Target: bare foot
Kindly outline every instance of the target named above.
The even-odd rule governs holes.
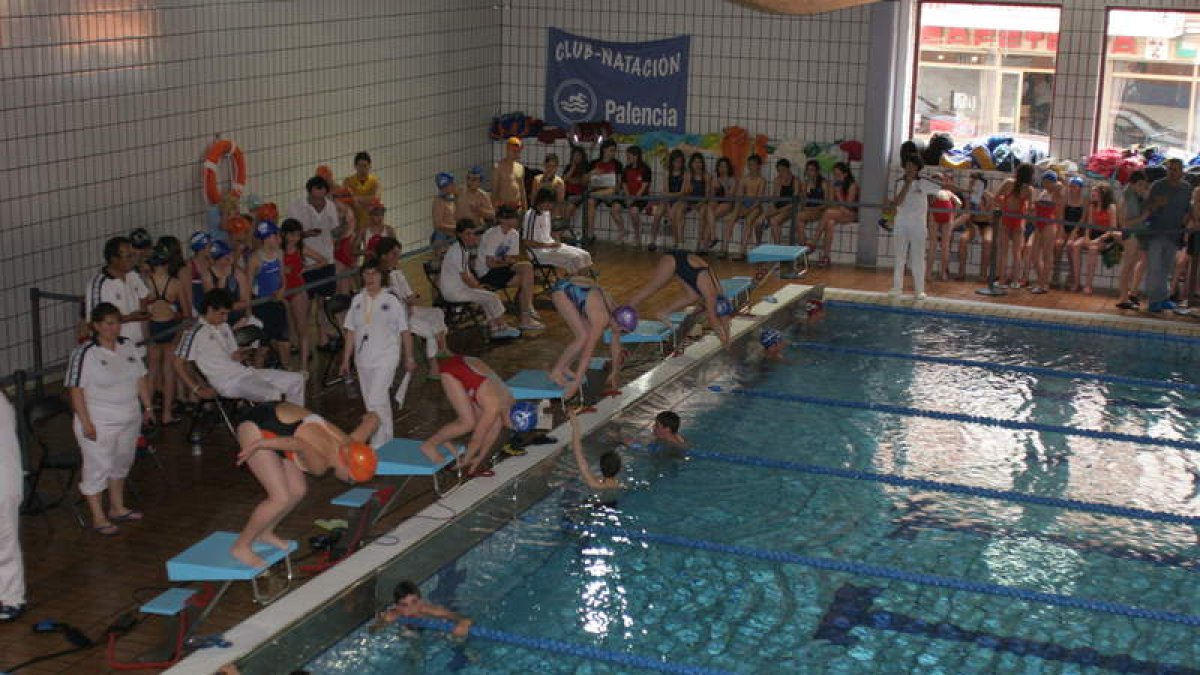
[[[235,546],[230,549],[230,553],[239,561],[253,569],[257,570],[267,566],[266,561],[256,554],[248,547]]]
[[[568,384],[568,380],[562,372],[551,370],[548,375],[550,380],[560,387],[565,388]]]
[[[270,532],[265,532],[258,537],[257,540],[280,550],[285,551],[289,548],[289,543],[281,538],[272,531]]]
[[[443,458],[439,456],[436,447],[427,443],[422,443],[419,449],[434,465],[442,463]]]

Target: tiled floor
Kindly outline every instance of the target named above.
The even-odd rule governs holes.
[[[205,442],[201,456],[192,456],[182,425],[169,429],[156,444],[165,472],[142,460],[133,472],[147,520],[125,527],[121,535],[109,540],[78,528],[65,506],[22,519],[30,607],[22,621],[0,627],[0,671],[30,658],[69,648],[62,634],[33,635],[31,625],[45,618],[69,623],[96,639],[117,614],[131,609],[166,585],[164,561],[213,529],[237,530],[263,493],[250,473],[233,465],[235,450],[229,434],[218,430]],[[980,283],[932,282],[925,306],[961,309],[963,305],[942,300],[985,302],[1003,313],[1025,307],[1039,308],[1062,320],[1200,335],[1200,321],[1172,316],[1155,318],[1115,309],[1113,296],[1087,296],[1057,292],[1036,296],[1020,290],[992,299],[974,294]],[[454,349],[482,356],[504,377],[521,368],[548,368],[568,331],[548,307],[542,308],[549,328],[536,336],[485,349],[466,334],[452,339]],[[408,395],[409,406],[396,414],[396,435],[426,436],[451,415],[437,384],[418,380]],[[647,275],[656,255],[604,246],[596,253],[602,282],[619,299],[627,296]],[[313,520],[346,515],[327,501],[345,488],[337,480],[310,480],[308,498],[282,525],[281,534],[305,541],[318,531]],[[862,291],[885,292],[890,283],[890,271],[839,267],[810,271],[802,283]],[[339,423],[348,424],[361,414],[361,402],[342,384],[323,391],[315,383],[324,364],[324,355],[315,362],[310,406]],[[108,672],[102,647],[22,668],[22,674]],[[200,632],[212,633],[231,626],[254,611],[248,589],[235,586]],[[160,638],[161,622],[151,618],[118,644],[118,656],[131,658]],[[413,481],[405,508],[384,519],[375,531],[385,530],[431,501],[429,481]],[[754,273],[747,264],[714,261],[720,277]],[[425,284],[416,260],[406,270],[418,290]],[[778,288],[779,280],[770,280],[760,295]],[[665,289],[654,301],[667,300],[675,291]],[[862,294],[844,293],[838,297],[862,299]],[[68,434],[65,419],[55,432]]]

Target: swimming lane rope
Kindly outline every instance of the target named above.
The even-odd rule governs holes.
[[[1192,441],[1087,429],[1058,425],[1019,421],[995,417],[929,410],[889,404],[846,400],[770,391],[726,387],[711,385],[708,390],[720,393],[728,393],[755,398],[789,401],[829,407],[864,410],[906,416],[985,425],[1015,430],[1027,430],[1139,444],[1160,446],[1193,451],[1200,450],[1200,443]]]
[[[1083,326],[1042,321],[957,312],[933,311],[901,306],[881,305],[843,300],[830,299],[825,301],[825,307],[830,308],[839,307],[867,311],[941,318],[1059,331],[1127,338],[1183,344],[1194,346],[1200,345],[1200,338],[1190,336],[1161,333],[1153,333],[1094,326]]]
[[[798,565],[821,570],[887,579],[922,585],[1016,599],[1025,601],[1142,619],[1200,627],[1200,616],[1144,608],[1107,601],[1036,591],[1005,585],[979,582],[947,576],[911,572],[894,568],[828,558],[822,558],[781,551],[776,551],[695,539],[680,536],[604,526],[586,526],[567,522],[563,525],[565,529],[597,536],[607,536],[725,554],[777,563]]]
[[[617,652],[596,647],[558,640],[528,636],[474,624],[469,627],[469,636],[516,646],[597,661],[603,661],[653,671],[682,675],[734,675],[728,671],[666,662],[642,656]],[[453,631],[455,623],[444,620],[405,617],[400,621],[406,625],[447,632]]]
[[[887,351],[861,347],[834,345],[825,343],[800,341],[791,343],[793,347],[814,351],[848,354],[870,357],[902,359],[938,364],[978,368],[999,371],[1017,372],[1066,379],[1086,380],[1151,388],[1185,391],[1200,391],[1200,385],[1189,383],[1179,383],[1156,379],[1131,377],[1064,370],[1035,366],[1012,365],[958,358]]]
[[[687,455],[694,458],[763,468],[768,468],[828,477],[879,483],[906,488],[912,488],[1065,509],[1135,519],[1187,525],[1200,528],[1200,517],[1183,515],[1160,511],[1062,498],[1036,495],[1027,493],[887,474],[806,464],[785,460],[718,452],[699,449],[688,449]]]

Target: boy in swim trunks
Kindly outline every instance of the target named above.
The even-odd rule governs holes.
[[[482,189],[483,171],[482,167],[474,166],[468,170],[466,187],[459,193],[457,203],[457,218],[469,218],[479,227],[484,227],[495,218],[495,209],[492,203],[491,195]]]
[[[454,177],[451,173],[441,172],[435,178],[435,184],[438,190],[432,201],[432,210],[433,232],[430,238],[430,244],[436,257],[440,257],[457,239],[456,230],[457,197]]]
[[[523,145],[521,139],[516,137],[508,137],[505,146],[505,157],[495,165],[492,180],[492,198],[493,204],[496,208],[507,205],[519,211],[524,211],[528,205],[525,187],[525,167],[519,162]]]

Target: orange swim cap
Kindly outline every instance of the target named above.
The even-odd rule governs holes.
[[[315,170],[315,175],[323,178],[330,183],[330,189],[334,188],[333,181],[334,179],[332,169],[327,165],[321,164]]]
[[[226,220],[224,228],[227,232],[233,235],[242,235],[250,231],[251,225],[250,221],[242,215],[237,215]]]
[[[377,469],[378,460],[374,449],[364,443],[352,442],[342,447],[340,451],[341,456],[347,467],[350,477],[358,483],[367,481],[374,477]]]

